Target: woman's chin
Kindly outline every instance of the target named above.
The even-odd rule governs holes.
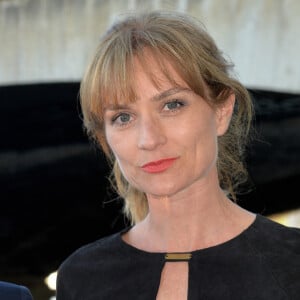
[[[165,184],[160,184],[157,188],[153,187],[150,188],[148,187],[146,192],[145,192],[148,197],[152,197],[159,198],[169,197],[177,193],[179,189],[173,186],[168,187],[164,186],[161,186]]]

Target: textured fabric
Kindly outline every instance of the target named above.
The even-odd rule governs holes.
[[[7,282],[0,281],[0,300],[33,300],[32,296],[28,288],[24,286],[19,285]]]
[[[192,252],[192,257],[189,263],[189,277],[188,296],[189,300],[203,299],[210,300],[220,299],[225,300],[241,299],[246,300],[267,300],[300,299],[300,229],[289,228],[274,222],[258,214],[253,224],[238,236],[222,244]],[[132,299],[152,300],[156,298],[159,286],[161,273],[165,262],[164,253],[150,253],[135,248],[125,243],[121,237],[122,232],[99,240],[76,251],[62,263],[59,269],[57,285],[57,300],[61,300]]]

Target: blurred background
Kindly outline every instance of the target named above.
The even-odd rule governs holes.
[[[185,11],[201,20],[224,53],[235,65],[235,76],[249,89],[254,101],[256,113],[255,124],[258,136],[250,148],[247,160],[252,184],[249,192],[239,196],[240,205],[256,213],[262,214],[286,225],[300,227],[300,202],[298,189],[300,176],[300,41],[299,37],[300,19],[300,2],[296,0],[180,0],[174,1],[148,0],[0,0],[0,137],[0,279],[25,285],[30,288],[36,300],[55,299],[55,272],[62,261],[78,247],[119,230],[128,225],[121,213],[122,203],[108,187],[108,165],[102,153],[91,145],[83,132],[78,98],[79,84],[86,66],[94,51],[101,34],[118,16],[133,10],[144,11],[163,9]]]

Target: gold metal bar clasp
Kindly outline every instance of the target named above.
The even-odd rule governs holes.
[[[191,253],[166,253],[165,258],[166,261],[171,261],[175,262],[182,261],[189,261],[191,259],[192,255]]]

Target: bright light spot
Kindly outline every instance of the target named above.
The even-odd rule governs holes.
[[[289,227],[296,227],[300,228],[300,209],[296,209],[298,210],[294,210],[276,214],[270,215],[269,218],[277,222]]]
[[[46,280],[44,280],[46,285],[47,285],[50,290],[56,290],[56,284],[57,272],[54,272],[50,274],[44,279]]]

